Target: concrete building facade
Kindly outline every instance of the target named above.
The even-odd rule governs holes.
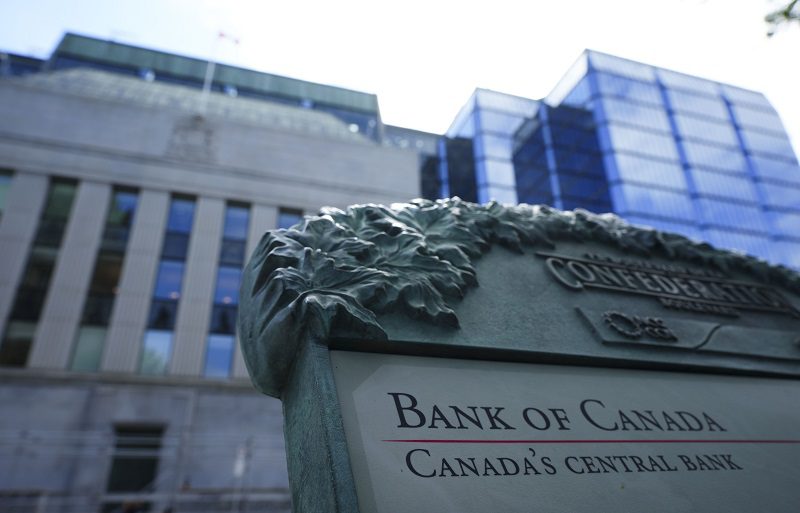
[[[254,392],[234,337],[239,270],[265,230],[293,224],[324,205],[343,207],[353,203],[402,201],[419,195],[418,153],[381,143],[341,115],[301,104],[306,82],[296,84],[297,104],[228,94],[101,70],[77,66],[0,79],[0,282],[0,395],[4,411],[0,425],[0,510],[9,511],[69,512],[104,511],[284,511],[289,509],[280,403]],[[329,90],[317,85],[313,93],[375,103],[374,95]],[[291,91],[291,79],[281,85]]]

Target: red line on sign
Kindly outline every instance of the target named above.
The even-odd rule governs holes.
[[[446,439],[389,439],[382,442],[401,443],[416,443],[449,444],[457,443],[466,444],[611,444],[615,443],[632,444],[645,444],[678,443],[695,444],[699,443],[720,444],[800,444],[800,439],[623,439],[619,440],[599,439],[554,440],[550,439],[512,440],[490,440],[468,439],[464,440]]]

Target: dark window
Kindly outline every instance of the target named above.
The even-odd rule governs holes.
[[[193,220],[195,203],[192,199],[175,198],[171,201],[167,225],[167,232],[191,233]]]
[[[164,258],[180,260],[185,260],[188,253],[189,235],[182,233],[168,233],[165,234],[162,252],[162,257]]]
[[[439,174],[440,159],[435,156],[429,156],[423,158],[420,171],[421,183],[421,193],[423,198],[433,200],[440,198],[441,184],[441,180]]]
[[[102,241],[97,256],[87,298],[84,307],[81,326],[76,334],[72,357],[71,369],[89,372],[97,370],[101,359],[106,331],[105,327],[109,324],[118,286],[121,276],[124,256],[136,208],[138,197],[136,192],[117,188],[113,193],[107,213]]]
[[[464,138],[454,138],[445,140],[447,171],[450,195],[457,196],[466,201],[477,202],[477,185],[473,143],[472,139]]]
[[[29,322],[13,320],[8,323],[2,346],[0,349],[0,365],[20,367],[24,366],[27,362],[28,353],[32,343],[36,327],[36,322]]]
[[[241,279],[241,269],[232,267],[222,266],[218,270],[214,304],[237,305],[238,303],[239,288]]]
[[[303,214],[301,210],[285,208],[279,208],[278,224],[278,228],[287,229],[293,226],[301,221],[303,217]]]
[[[124,253],[130,233],[136,208],[138,197],[136,192],[124,190],[117,190],[113,195],[106,220],[101,247],[101,252],[105,252]]]
[[[0,169],[0,216],[1,218],[6,204],[7,198],[7,194],[10,187],[12,177],[12,173],[9,171],[4,169]]]
[[[223,234],[224,239],[246,240],[247,236],[249,217],[249,209],[244,206],[227,206],[225,213],[225,220]]]
[[[25,366],[36,328],[45,300],[76,190],[76,183],[59,179],[52,179],[40,219],[36,237],[32,246],[21,281],[17,290],[7,328],[0,349],[0,365],[17,366]]]
[[[148,323],[148,327],[156,329],[167,330],[173,330],[176,319],[178,302],[174,300],[160,300],[154,299],[151,306]]]
[[[112,493],[137,492],[151,492],[157,476],[162,439],[164,429],[160,426],[116,426],[115,431],[115,444],[113,457],[106,490]]]
[[[210,332],[220,334],[232,334],[235,332],[237,309],[237,305],[217,305],[213,306]]]
[[[177,300],[180,296],[184,266],[184,262],[173,260],[162,260],[160,263],[154,291],[154,298]]]
[[[82,324],[86,324],[96,326],[106,326],[109,324],[115,296],[111,294],[107,295],[101,294],[91,294],[87,297],[82,318]]]
[[[229,265],[241,267],[245,261],[246,241],[230,240],[225,239],[222,242],[220,254],[220,265]]]

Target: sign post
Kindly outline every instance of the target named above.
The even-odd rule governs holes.
[[[681,236],[630,226],[615,217],[526,206],[476,205],[455,199],[381,207],[370,205],[324,210],[320,216],[306,219],[302,228],[268,232],[252,257],[243,280],[239,325],[244,356],[256,388],[283,401],[289,474],[294,510],[352,512],[479,511],[795,511],[800,503],[800,321],[800,274],[750,257],[695,243]]]

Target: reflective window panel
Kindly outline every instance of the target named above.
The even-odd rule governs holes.
[[[474,109],[463,115],[460,119],[458,118],[455,120],[453,125],[447,133],[447,137],[454,138],[460,137],[463,138],[470,138],[474,137],[476,129],[476,123],[475,118],[477,117],[477,113]]]
[[[148,330],[145,334],[139,369],[141,374],[150,374],[157,375],[166,373],[172,353],[172,331]]]
[[[614,154],[608,154],[604,158],[608,170],[616,169],[614,179],[630,182],[648,183],[673,189],[680,192],[687,190],[684,172],[682,166],[677,162],[672,163],[619,152]]]
[[[228,205],[225,210],[225,217],[223,235],[224,239],[246,240],[249,220],[249,208],[242,206]]]
[[[783,262],[784,264],[793,268],[796,270],[800,270],[800,241],[786,240],[788,241],[779,241],[771,243],[773,258],[777,261]]]
[[[733,229],[744,229],[766,233],[770,233],[768,227],[764,213],[761,208],[755,205],[747,205],[740,203],[700,197],[696,201],[698,205],[702,210],[705,222],[710,225],[729,227]]]
[[[758,108],[769,110],[773,108],[772,107],[763,94],[758,92],[744,89],[734,86],[722,84],[721,87],[724,96],[730,100],[733,105],[745,105],[749,107]]]
[[[477,159],[486,158],[494,158],[507,160],[511,158],[513,141],[511,137],[502,136],[487,134],[479,134],[475,139],[475,155]]]
[[[770,220],[772,225],[776,230],[778,235],[791,237],[800,241],[800,212],[794,212],[782,211],[778,212],[774,211],[770,211],[766,213],[769,220]]]
[[[193,220],[195,203],[193,200],[174,197],[171,202],[167,224],[167,231],[172,232],[186,233],[187,234],[191,232]]]
[[[800,186],[780,185],[767,182],[763,182],[761,186],[765,194],[768,205],[793,210],[800,211]],[[800,236],[800,231],[797,235]]]
[[[204,376],[214,378],[227,378],[230,374],[232,364],[234,349],[235,337],[231,335],[209,335],[207,343],[206,359],[204,369]]]
[[[638,129],[611,124],[607,124],[604,129],[600,128],[600,144],[602,149],[607,152],[621,151],[660,158],[666,160],[678,161],[679,157],[674,139],[668,135],[663,135]],[[605,138],[606,133],[611,140]]]
[[[723,197],[751,203],[758,203],[758,197],[755,186],[749,178],[743,175],[739,176],[698,169],[692,171],[692,174],[697,192],[702,195],[707,196],[719,196]]]
[[[589,76],[587,75],[577,83],[560,104],[560,105],[564,105],[578,107],[584,107],[589,101],[592,95]]]
[[[763,179],[773,180],[790,183],[800,184],[800,167],[796,163],[781,159],[758,155],[751,155],[750,160],[754,167],[756,174]]]
[[[733,103],[731,106],[735,119],[740,126],[757,130],[771,132],[778,134],[784,134],[785,130],[781,121],[777,113],[770,107],[759,109]]]
[[[615,184],[610,188],[620,190],[624,198],[627,212],[639,214],[647,213],[673,219],[694,222],[695,218],[693,205],[688,195],[680,193],[654,189],[650,187],[630,184]]]
[[[500,186],[490,186],[479,188],[479,202],[484,203],[493,200],[503,204],[517,204],[517,195],[514,188],[507,188]]]
[[[241,276],[242,272],[240,268],[221,266],[218,270],[214,302],[216,304],[228,304],[233,305],[238,304],[238,299]]]
[[[769,134],[755,131],[745,128],[740,132],[744,141],[745,146],[753,153],[781,158],[791,161],[795,160],[794,151],[786,135]]]
[[[716,97],[720,92],[720,87],[717,83],[697,77],[684,74],[663,69],[657,69],[656,72],[661,83],[669,88],[682,89],[696,93]]]
[[[667,94],[671,107],[676,111],[704,119],[711,118],[727,122],[730,118],[727,107],[720,98],[712,98],[708,97],[671,89],[667,89]]]
[[[476,111],[479,118],[479,124],[481,132],[489,132],[509,136],[513,135],[525,118],[525,117],[519,114],[512,114],[484,109]]]
[[[675,113],[673,117],[679,133],[685,139],[698,140],[726,146],[734,149],[738,149],[739,143],[735,130],[731,124],[712,120],[706,120],[678,113]]]
[[[513,187],[515,184],[514,168],[512,163],[507,160],[497,160],[487,159],[483,161],[484,170],[486,177],[487,183],[496,185],[500,185]]]
[[[154,292],[154,298],[177,300],[180,296],[181,292],[183,271],[185,265],[183,261],[163,260],[159,263],[159,267]]]
[[[608,55],[593,51],[588,51],[590,67],[593,69],[610,72],[627,77],[641,80],[651,82],[655,81],[655,75],[654,68],[647,65]]]
[[[505,112],[526,117],[532,116],[538,107],[538,101],[530,99],[484,89],[476,89],[477,108],[486,108],[498,111]]]
[[[629,79],[612,74],[598,71],[594,75],[597,79],[598,86],[602,95],[612,95],[622,98],[626,100],[650,105],[663,108],[663,103],[661,93],[659,87],[655,84]]]
[[[696,166],[719,170],[734,173],[746,174],[748,170],[746,161],[743,154],[739,151],[725,148],[720,146],[690,141],[684,141],[683,146],[688,163],[692,166]]]
[[[74,351],[70,368],[74,371],[89,372],[95,372],[99,368],[107,330],[106,326],[94,326],[84,325],[79,328],[76,339]]]
[[[288,229],[303,220],[303,214],[301,210],[285,208],[280,208],[278,218],[278,228],[283,229]]]
[[[642,105],[619,99],[611,98],[604,98],[602,101],[603,109],[597,113],[604,113],[598,117],[598,121],[608,121],[634,125],[669,134],[671,129],[670,123],[665,111],[659,108]]]

